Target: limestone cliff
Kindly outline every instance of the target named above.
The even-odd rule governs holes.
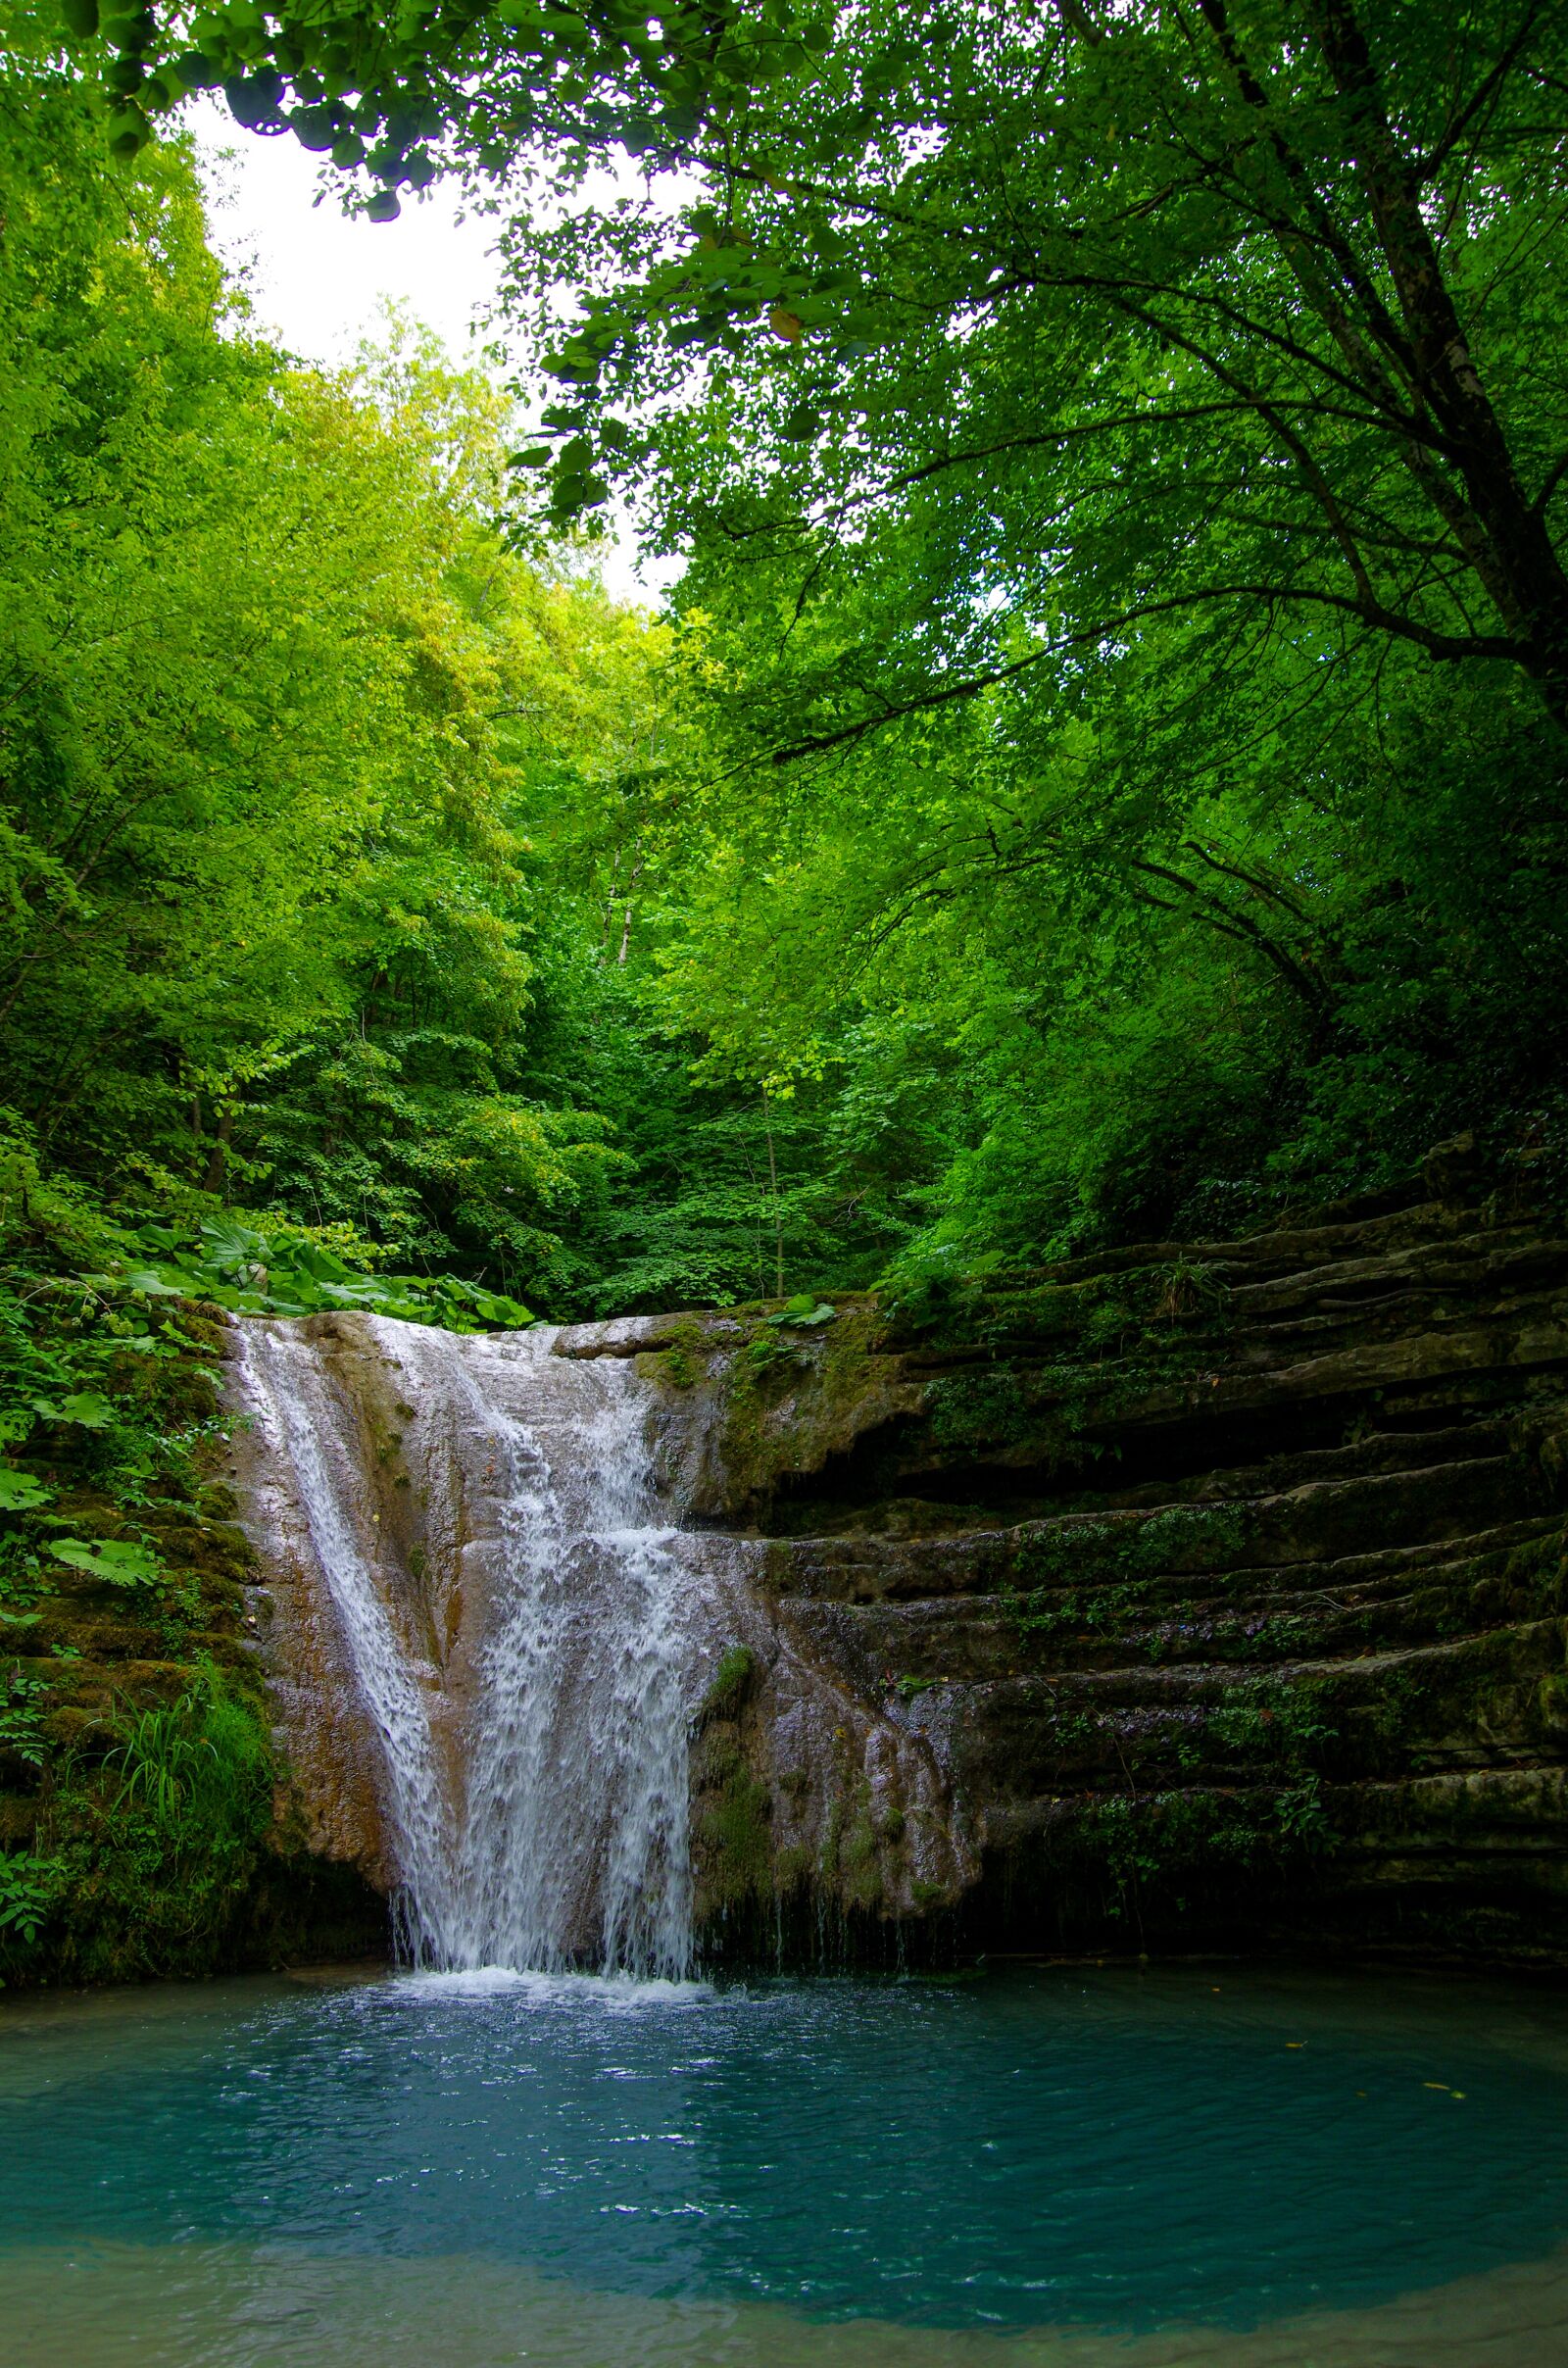
[[[1568,1957],[1568,1587],[1563,1492],[1568,1466],[1568,1244],[1535,1222],[1414,1197],[1236,1241],[1141,1247],[960,1288],[898,1309],[858,1302],[812,1331],[768,1323],[769,1310],[658,1320],[563,1336],[568,1354],[635,1354],[662,1385],[666,1462],[696,1520],[766,1541],[759,1564],[783,1637],[864,1707],[924,1743],[973,1848],[973,1882],[929,1901],[937,1945],[1097,1949],[1344,1945],[1525,1962]],[[714,1899],[808,1899],[814,1871],[766,1849],[765,1668],[709,1722],[715,1778],[698,1761],[698,1834]],[[720,1813],[743,1768],[755,1790],[748,1818]]]
[[[565,1328],[551,1355],[634,1363],[652,1409],[659,1504],[719,1613],[696,1680],[689,1753],[695,1893],[708,1955],[1333,1948],[1559,1966],[1568,1960],[1568,1241],[1541,1219],[1465,1204],[1441,1166],[1433,1188],[1234,1241],[1144,1247],[929,1291],[917,1302],[732,1309]],[[106,1743],[119,1705],[177,1695],[196,1651],[237,1674],[258,1653],[291,1784],[264,1868],[267,1899],[238,1903],[220,1962],[270,1956],[363,1923],[354,1869],[386,1882],[373,1777],[330,1647],[258,1508],[253,1433],[238,1434],[233,1466],[258,1560],[226,1521],[220,1492],[159,1535],[193,1607],[175,1640],[103,1583],[65,1576],[29,1614],[13,1684],[48,1681],[59,1751]],[[369,1374],[352,1321],[317,1344],[364,1412],[367,1515],[448,1680],[471,1662],[475,1603],[441,1586],[454,1554],[482,1574],[489,1539],[479,1436],[447,1451],[404,1376]],[[59,1782],[13,1747],[5,1841],[24,1845]],[[64,1930],[39,1965],[119,1971],[140,1961]],[[461,1462],[472,1505],[448,1536],[431,1508]]]

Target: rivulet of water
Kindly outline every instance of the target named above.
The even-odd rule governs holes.
[[[241,1333],[240,1370],[245,1406],[282,1473],[290,1543],[299,1562],[320,1583],[338,1627],[340,1644],[380,1747],[382,1797],[402,1895],[413,1926],[433,1949],[452,1921],[455,1863],[452,1803],[441,1778],[429,1698],[437,1672],[429,1656],[419,1656],[379,1580],[379,1543],[354,1450],[353,1413],[334,1371],[300,1329],[280,1323],[257,1324]]]
[[[457,1922],[443,1961],[559,1969],[570,1958],[586,1902],[596,1902],[601,1966],[679,1978],[691,1959],[691,1881],[687,1811],[688,1665],[706,1599],[681,1562],[678,1534],[650,1519],[646,1436],[649,1395],[623,1359],[591,1364],[537,1358],[529,1370],[549,1377],[553,1437],[504,1414],[483,1393],[484,1365],[447,1335],[424,1362],[456,1361],[455,1384],[495,1438],[505,1582],[485,1643],[468,1763]]]
[[[238,1390],[268,1465],[270,1554],[327,1614],[319,1692],[345,1682],[355,1690],[381,1760],[376,1784],[406,1953],[447,1970],[495,1965],[551,1971],[589,1961],[609,1970],[679,1978],[691,1960],[692,1888],[688,1832],[688,1728],[711,1600],[675,1532],[659,1521],[649,1475],[651,1390],[625,1357],[559,1357],[548,1327],[520,1336],[461,1336],[374,1317],[309,1323],[256,1320],[242,1327]]]

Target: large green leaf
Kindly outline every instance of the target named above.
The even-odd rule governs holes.
[[[85,1541],[67,1539],[54,1542],[47,1548],[51,1555],[66,1565],[116,1586],[127,1588],[154,1584],[161,1575],[162,1566],[154,1552],[136,1543],[117,1541]]]
[[[23,1512],[36,1509],[52,1502],[54,1492],[28,1474],[0,1465],[0,1512]]]
[[[92,1429],[104,1429],[115,1420],[115,1408],[112,1402],[99,1391],[79,1391],[69,1393],[57,1401],[39,1399],[33,1402],[35,1410],[47,1419]]]

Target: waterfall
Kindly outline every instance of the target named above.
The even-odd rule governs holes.
[[[369,1772],[403,1949],[415,1961],[455,1969],[491,1965],[557,1970],[589,1961],[607,1970],[679,1978],[692,1955],[692,1879],[688,1817],[688,1730],[715,1611],[697,1557],[657,1518],[647,1444],[653,1395],[628,1357],[559,1357],[552,1328],[505,1336],[459,1336],[378,1317],[249,1321],[240,1328],[239,1392],[264,1475],[255,1497],[264,1552],[299,1573],[309,1612],[291,1650],[312,1698],[294,1723],[304,1751],[332,1751],[333,1688],[351,1690],[379,1764]]]

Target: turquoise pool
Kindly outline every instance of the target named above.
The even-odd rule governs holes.
[[[1568,2001],[1551,1992],[1387,1977],[1013,1968],[956,1981],[785,1980],[714,1989],[491,1975],[243,1982],[7,2004],[0,2011],[0,2315],[11,2368],[291,2363],[700,2363],[1044,2362],[1373,2368],[1550,2368],[1568,2352]]]

